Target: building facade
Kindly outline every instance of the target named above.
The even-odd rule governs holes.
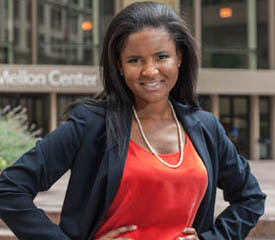
[[[59,117],[67,105],[77,97],[93,95],[101,89],[98,73],[99,58],[105,31],[114,14],[134,0],[0,0],[0,68],[0,107],[22,105],[27,106],[30,121],[35,122],[38,128],[43,128],[45,134],[54,129],[60,122]],[[235,144],[241,154],[251,159],[275,159],[275,21],[275,1],[271,0],[157,0],[172,6],[190,25],[194,35],[201,47],[201,66],[199,76],[198,90],[200,103],[203,108],[214,113],[222,123],[228,135]]]

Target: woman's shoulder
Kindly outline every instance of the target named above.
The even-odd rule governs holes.
[[[194,107],[190,105],[181,103],[176,101],[173,101],[174,105],[178,111],[188,117],[193,118],[193,120],[200,120],[204,122],[205,121],[213,121],[213,118],[215,118],[215,116],[214,114],[203,109],[199,107]]]
[[[75,104],[67,115],[66,120],[62,123],[69,123],[69,124],[65,124],[65,126],[72,126],[77,127],[77,129],[83,129],[84,132],[89,130],[90,129],[94,129],[101,128],[105,123],[105,107],[101,105],[91,104],[83,102],[80,102]],[[74,125],[70,125],[71,122]]]
[[[192,107],[192,106],[180,103],[177,103],[174,105],[178,113],[182,118],[185,125],[190,127],[195,125],[198,124],[204,129],[208,132],[210,132],[209,131],[213,133],[217,131],[217,128],[219,124],[217,119],[213,113],[207,111],[197,107]]]
[[[200,108],[198,109],[194,109],[196,110],[191,111],[191,115],[192,114],[197,118],[203,122],[208,121],[209,121],[213,122],[215,118],[216,118],[214,114],[210,112]]]
[[[75,105],[72,109],[70,116],[74,115],[80,117],[93,117],[91,116],[105,117],[106,109],[105,105],[100,103],[96,104],[98,103],[82,102],[80,102],[76,104]]]

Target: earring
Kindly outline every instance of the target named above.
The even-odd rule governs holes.
[[[181,64],[178,64],[178,68],[180,68]]]

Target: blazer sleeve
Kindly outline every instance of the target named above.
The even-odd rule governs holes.
[[[37,142],[36,146],[22,156],[15,164],[3,171],[0,177],[0,216],[8,226],[20,240],[69,240],[70,238],[64,233],[60,227],[50,221],[43,211],[34,205],[33,200],[39,191],[48,190],[54,182],[64,174],[70,167],[73,163],[74,157],[79,149],[85,131],[86,119],[85,115],[87,111],[85,105],[78,105],[71,114],[66,122],[42,140]]]
[[[233,144],[229,139],[220,123],[214,117],[216,126],[217,134],[219,163],[218,172],[218,187],[222,189],[223,191],[224,200],[229,202],[231,204],[216,218],[213,229],[200,234],[201,239],[210,240],[222,240],[245,239],[249,232],[256,224],[259,218],[264,212],[264,204],[266,195],[262,192],[256,179],[250,171],[250,168],[247,160],[238,154]]]

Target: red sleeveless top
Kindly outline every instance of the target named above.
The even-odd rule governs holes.
[[[112,230],[122,226],[137,225],[137,230],[122,234],[118,237],[128,237],[137,240],[149,240],[153,239],[164,240],[174,240],[181,236],[185,236],[182,232],[185,227],[191,227],[200,204],[206,191],[208,180],[206,169],[187,135],[186,136],[186,143],[184,147],[184,157],[181,166],[175,169],[167,167],[162,163],[150,152],[142,148],[130,140],[128,153],[120,185],[115,197],[109,208],[105,218],[95,235],[95,240]],[[176,164],[179,160],[180,152],[169,154],[158,154],[162,159],[169,163]]]

